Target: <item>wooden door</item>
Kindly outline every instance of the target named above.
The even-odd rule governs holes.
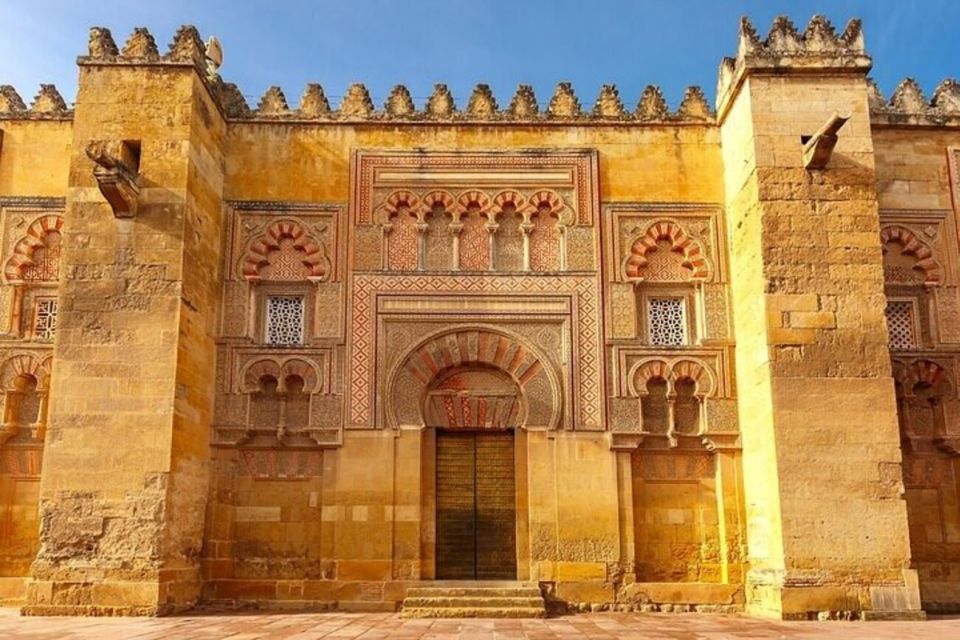
[[[438,579],[488,579],[512,580],[516,578],[516,523],[514,437],[511,431],[472,432],[467,431],[439,431],[437,439],[437,523],[436,574]]]

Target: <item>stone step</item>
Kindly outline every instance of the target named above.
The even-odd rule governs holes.
[[[503,608],[510,607],[529,608],[543,607],[544,603],[542,597],[457,597],[446,594],[442,596],[430,597],[407,597],[403,603],[403,607],[420,608],[463,607],[468,608]]]
[[[516,597],[539,598],[541,595],[539,587],[522,586],[516,587],[486,587],[465,586],[461,587],[410,587],[406,593],[406,597],[485,597]]]
[[[409,608],[405,605],[400,614],[400,618],[543,618],[547,616],[544,607],[504,607],[500,608],[492,607],[451,607],[433,608],[429,607],[417,608]]]

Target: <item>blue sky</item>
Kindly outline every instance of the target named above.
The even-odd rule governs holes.
[[[585,107],[592,104],[602,83],[615,83],[629,109],[635,105],[645,84],[660,85],[670,105],[676,106],[687,84],[700,84],[712,101],[720,58],[735,51],[738,18],[747,14],[763,36],[778,13],[790,16],[801,30],[814,13],[825,13],[840,31],[852,16],[864,19],[867,48],[875,60],[873,75],[887,96],[904,76],[914,76],[929,96],[942,78],[960,76],[960,0],[833,0],[799,1],[729,0],[221,0],[97,0],[0,0],[0,84],[13,84],[29,103],[41,82],[55,82],[69,102],[75,94],[75,57],[85,52],[89,26],[108,26],[121,46],[134,26],[148,26],[163,53],[179,24],[194,23],[204,36],[218,35],[224,47],[223,78],[237,83],[253,106],[269,85],[280,85],[294,106],[307,82],[320,82],[334,104],[352,81],[365,82],[379,107],[394,83],[407,84],[419,106],[437,81],[447,83],[462,108],[476,82],[489,83],[502,107],[507,105],[518,83],[531,84],[544,105],[558,80],[570,80]]]

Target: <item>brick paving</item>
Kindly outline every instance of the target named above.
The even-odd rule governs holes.
[[[400,640],[552,640],[632,638],[645,640],[674,639],[690,640],[779,639],[789,640],[823,638],[877,640],[960,639],[960,618],[942,618],[919,622],[776,622],[742,617],[701,614],[640,614],[596,613],[541,620],[402,620],[395,614],[298,613],[210,614],[155,618],[38,618],[20,617],[15,609],[2,609],[0,613],[0,638],[39,640],[121,639],[126,640],[259,640],[263,639],[310,640],[317,638],[370,640],[388,638]]]

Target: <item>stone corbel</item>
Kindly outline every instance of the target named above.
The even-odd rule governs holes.
[[[837,134],[851,116],[849,113],[842,115],[834,112],[828,121],[812,136],[804,142],[803,158],[804,166],[807,170],[818,169],[824,169],[828,163],[838,139]]]
[[[93,173],[100,190],[110,205],[116,218],[133,218],[136,214],[140,189],[139,182],[139,143],[130,141],[91,141],[85,149],[87,155],[95,164]]]

